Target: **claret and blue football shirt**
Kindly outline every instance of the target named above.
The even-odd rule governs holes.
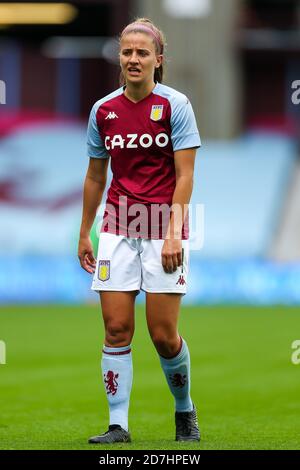
[[[141,223],[139,229],[140,238],[164,238],[162,219],[157,220],[151,212],[151,207],[159,205],[171,206],[176,183],[176,178],[174,160],[174,151],[199,147],[201,143],[194,114],[190,103],[185,95],[163,84],[157,83],[150,94],[135,104],[125,96],[123,86],[95,103],[91,111],[88,126],[88,156],[92,158],[111,158],[112,181],[107,194],[106,208],[101,231],[107,231],[113,233],[129,236],[128,227],[141,214],[134,209],[141,207],[147,214],[146,224]],[[122,205],[126,205],[127,218],[121,217]],[[188,238],[187,227],[183,226],[183,239]]]

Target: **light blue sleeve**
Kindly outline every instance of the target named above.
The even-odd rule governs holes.
[[[172,112],[171,117],[171,126],[172,130],[171,135],[171,139],[174,151],[201,146],[201,142],[194,113],[190,102],[185,95],[181,95],[176,97],[176,98],[171,105]]]
[[[109,155],[99,134],[99,132],[96,117],[96,113],[99,106],[98,101],[93,107],[90,114],[88,123],[87,136],[87,153],[90,158],[100,158],[102,159],[109,158]]]

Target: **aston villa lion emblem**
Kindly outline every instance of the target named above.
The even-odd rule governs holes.
[[[106,375],[104,373],[104,382],[106,387],[107,395],[111,394],[114,395],[117,393],[118,387],[118,383],[116,379],[120,376],[119,375],[118,373],[114,373],[113,371],[109,370]]]
[[[180,373],[176,373],[173,375],[170,374],[169,377],[173,386],[177,388],[183,388],[185,385],[187,381],[187,379],[186,375],[181,375]]]
[[[156,121],[160,120],[162,118],[163,110],[163,105],[153,105],[151,110],[151,114],[150,116],[151,120]]]
[[[100,281],[107,281],[110,277],[110,261],[104,260],[99,260],[98,273],[98,277]]]

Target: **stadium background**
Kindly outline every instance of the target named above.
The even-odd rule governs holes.
[[[297,0],[94,0],[63,3],[54,24],[49,24],[51,12],[38,10],[44,2],[33,4],[26,20],[20,6],[11,13],[0,3],[0,79],[5,85],[5,101],[2,92],[0,109],[0,339],[6,343],[6,365],[0,365],[1,418],[0,423],[1,448],[85,448],[86,437],[106,425],[105,397],[100,385],[99,348],[103,338],[97,295],[90,291],[91,277],[80,268],[76,253],[81,210],[82,185],[87,166],[85,139],[88,114],[93,103],[118,86],[117,34],[135,16],[149,16],[167,35],[167,84],[188,94],[194,107],[203,144],[197,155],[191,211],[193,239],[205,240],[202,249],[192,251],[188,294],[185,298],[180,329],[189,342],[193,361],[193,390],[203,430],[202,448],[300,448],[299,376],[300,366],[292,363],[292,342],[300,338],[300,163],[299,159],[300,105],[292,102],[293,82],[300,79],[300,6]],[[173,442],[172,403],[147,334],[143,312],[143,297],[140,293],[137,315],[135,386],[132,401],[132,425],[136,448],[176,448]],[[204,206],[204,223],[200,235],[195,225],[195,204]],[[96,247],[97,239],[95,223],[93,237]]]

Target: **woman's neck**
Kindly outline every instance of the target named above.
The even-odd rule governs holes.
[[[135,84],[127,83],[126,86],[124,93],[127,98],[134,102],[137,102],[143,99],[149,95],[150,95],[156,84],[153,82],[151,82],[145,86],[145,84]]]

